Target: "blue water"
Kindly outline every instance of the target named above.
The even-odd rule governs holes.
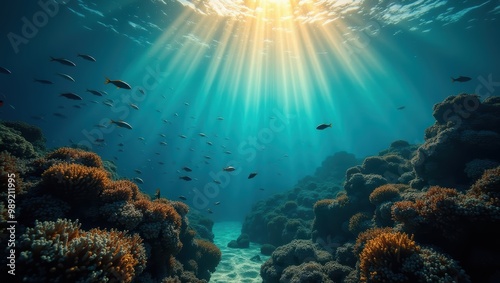
[[[234,7],[223,1],[201,1],[196,6],[189,1],[109,1],[105,2],[74,1],[13,1],[2,12],[0,66],[9,69],[13,74],[0,74],[0,95],[4,103],[0,110],[0,119],[25,121],[43,128],[49,148],[78,144],[90,147],[105,159],[114,161],[122,177],[143,179],[142,190],[151,194],[159,187],[164,197],[175,199],[182,194],[193,208],[212,209],[214,219],[240,220],[255,202],[277,192],[292,188],[298,179],[312,173],[325,157],[339,151],[348,151],[359,157],[375,154],[399,138],[416,144],[422,142],[425,128],[433,124],[432,105],[449,95],[476,92],[484,97],[498,94],[488,81],[500,82],[499,24],[500,1],[335,1],[322,1],[322,5],[295,4],[291,9],[261,3],[259,7]],[[106,76],[114,80],[124,80],[132,86],[132,90],[118,89],[110,84],[104,84]],[[127,121],[132,126],[132,130],[109,125],[110,119]],[[50,61],[50,56],[66,58],[77,64],[73,67]],[[83,101],[73,101],[59,95],[65,92],[74,92],[82,97]],[[471,76],[471,82],[451,83],[450,77]],[[100,97],[90,94],[86,89],[104,90],[109,94]],[[90,54],[97,59],[93,62],[77,57],[78,53]],[[33,82],[33,78],[50,80],[55,84],[47,85]],[[66,80],[55,73],[66,73],[75,78],[76,82]],[[322,131],[315,129],[322,122],[333,126]],[[238,170],[230,173],[221,170],[230,164]],[[259,174],[253,179],[246,178],[251,171]],[[185,175],[192,177],[190,182],[178,178]],[[183,166],[191,167],[192,172],[182,171]],[[137,105],[139,110],[132,109],[130,103]],[[108,99],[114,107],[103,104]]]

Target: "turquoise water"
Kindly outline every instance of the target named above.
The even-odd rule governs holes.
[[[110,1],[105,2],[73,1],[10,2],[8,9],[2,9],[2,33],[0,66],[9,69],[12,74],[0,74],[1,119],[26,121],[43,128],[49,148],[75,144],[88,147],[117,164],[120,175],[128,178],[141,177],[141,189],[152,195],[158,187],[165,198],[176,199],[182,194],[193,208],[213,211],[212,217],[219,220],[241,220],[252,204],[276,192],[291,188],[297,180],[313,172],[325,157],[343,149],[360,157],[375,154],[399,138],[416,144],[422,142],[424,129],[432,124],[432,105],[451,94],[476,92],[483,96],[496,95],[491,83],[499,80],[498,25],[499,1],[306,1],[281,4],[250,1],[203,1],[194,3],[190,1]],[[106,78],[128,82],[132,89],[120,89],[104,83]],[[109,123],[111,119],[127,121],[133,129],[120,128]],[[50,56],[71,60],[75,67],[48,60]],[[71,100],[59,94],[72,92],[82,97],[81,101]],[[470,81],[462,83],[449,81],[461,75],[471,77]],[[49,80],[54,84],[34,83],[33,78]],[[79,53],[92,55],[96,62],[79,57]],[[102,97],[92,94],[87,89],[105,91]],[[333,125],[321,131],[315,127],[323,123]],[[74,83],[56,73],[68,74],[74,78]],[[227,166],[236,167],[234,172],[222,171]],[[247,179],[251,172],[259,173],[254,179]],[[181,176],[190,176],[191,181],[182,181]]]

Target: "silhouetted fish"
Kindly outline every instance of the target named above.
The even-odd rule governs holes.
[[[57,73],[58,75],[70,81],[75,82],[75,81],[70,75],[62,73]]]
[[[132,129],[132,126],[126,122],[121,120],[117,121],[111,120],[111,123],[118,125],[117,126],[129,129]]]
[[[231,172],[237,170],[232,166],[228,166],[224,168],[223,167],[223,171]]]
[[[160,189],[158,189],[160,188],[156,189],[155,195],[155,199],[159,199],[161,195]]]
[[[2,67],[0,67],[0,73],[7,74],[11,74],[11,71],[6,68]]]
[[[140,177],[136,177],[132,179],[134,180],[134,181],[138,183],[143,184],[144,183],[143,179],[139,178]]]
[[[323,130],[327,128],[332,127],[332,126],[331,122],[330,124],[326,124],[325,123],[318,125],[316,128],[316,129],[321,130]]]
[[[256,172],[253,172],[249,174],[248,179],[250,179],[254,178],[257,174]]]
[[[85,91],[92,93],[94,95],[99,96],[103,96],[103,95],[100,91],[89,89],[88,89]]]
[[[187,198],[186,197],[181,195],[180,197],[179,195],[179,199],[183,200],[187,200]]]
[[[34,78],[34,82],[37,82],[43,84],[53,84],[53,82],[48,80],[40,79],[38,79]]]
[[[111,80],[108,78],[106,78],[105,83],[105,84],[109,84],[110,83],[114,85],[118,88],[129,89],[131,89],[131,86],[127,83],[121,80]]]
[[[52,59],[49,61],[56,61],[64,65],[71,66],[75,67],[76,65],[75,63],[67,59],[63,58],[59,58],[49,57]]]
[[[78,95],[74,93],[70,92],[66,93],[62,93],[60,96],[66,97],[66,98],[74,100],[83,100],[81,99],[83,98]]]
[[[459,77],[455,79],[452,76],[451,78],[451,82],[456,82],[454,81],[461,82],[466,82],[472,79],[469,77],[463,76],[459,76]]]
[[[96,59],[93,57],[89,55],[85,54],[78,54],[77,56],[89,61],[96,62]]]
[[[401,110],[405,109],[405,106],[401,106],[397,108],[397,110]]]
[[[193,179],[188,176],[182,176],[178,178],[186,181],[190,181]]]
[[[187,172],[191,172],[192,170],[192,169],[186,166],[181,169]]]

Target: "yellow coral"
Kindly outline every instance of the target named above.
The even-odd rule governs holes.
[[[107,185],[110,181],[107,172],[103,169],[76,164],[58,163],[60,164],[53,165],[42,174],[43,185],[56,194],[60,195],[66,199],[71,200],[93,199],[97,197]]]
[[[407,234],[398,232],[388,232],[380,234],[367,242],[360,255],[360,282],[392,282],[396,279],[408,281],[408,277],[402,273],[403,262],[412,255],[420,251],[420,246],[413,240],[413,236],[409,237]]]

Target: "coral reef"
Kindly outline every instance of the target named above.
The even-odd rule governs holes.
[[[140,237],[136,235],[130,236],[115,230],[108,231],[93,229],[87,232],[80,229],[80,223],[61,219],[55,222],[37,222],[33,228],[27,228],[25,233],[19,238],[19,254],[18,267],[22,271],[22,280],[26,282],[76,282],[80,281],[107,282],[131,282],[135,276],[143,271],[146,265],[146,253]]]
[[[33,145],[24,138],[19,131],[0,124],[0,152],[6,151],[18,158],[32,158],[38,156]]]
[[[1,124],[7,127],[16,131],[28,142],[34,147],[35,151],[41,154],[45,151],[45,146],[46,138],[44,137],[41,129],[33,125],[31,125],[21,121],[2,121]]]
[[[456,96],[451,96],[434,106],[433,116],[436,120],[434,125],[425,130],[425,142],[418,150],[412,161],[417,177],[412,181],[412,186],[419,189],[428,185],[437,185],[447,187],[456,187],[460,189],[466,188],[478,178],[485,169],[489,169],[500,161],[500,113],[500,103],[498,97],[490,97],[481,102],[477,95],[460,94]]]

